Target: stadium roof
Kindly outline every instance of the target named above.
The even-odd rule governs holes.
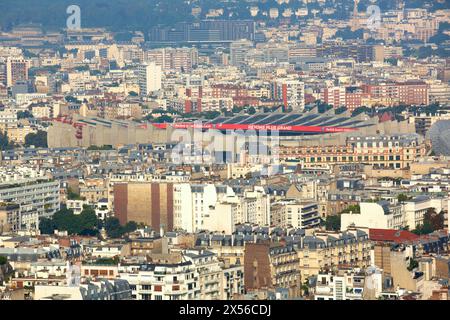
[[[362,127],[373,125],[357,117],[351,118],[344,115],[335,115],[311,113],[268,113],[249,115],[236,115],[232,117],[226,117],[220,116],[212,120],[189,122],[161,123],[161,124],[154,123],[153,126],[163,129],[170,126],[176,129],[185,129],[189,128],[227,130],[261,130],[274,131],[272,130],[291,132],[320,133],[348,132],[357,130]]]

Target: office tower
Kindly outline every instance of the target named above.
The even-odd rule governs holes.
[[[152,92],[160,90],[162,86],[162,70],[161,66],[157,66],[155,62],[151,62],[146,64],[140,65],[138,68],[138,72],[140,92],[142,96],[146,96]]]
[[[245,64],[246,62],[246,57],[249,50],[253,47],[253,43],[251,41],[245,40],[240,40],[235,42],[231,43],[230,48],[231,60],[231,64],[235,66],[241,66]]]
[[[7,86],[10,87],[16,84],[16,82],[20,81],[24,81],[28,80],[28,69],[27,64],[25,60],[21,58],[8,58],[7,61],[6,66],[6,70]]]

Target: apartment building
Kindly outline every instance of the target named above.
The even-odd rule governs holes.
[[[162,83],[162,72],[161,67],[157,65],[153,62],[154,63],[143,64],[138,67],[138,79],[141,96],[146,96],[152,93],[161,89]]]
[[[318,204],[315,202],[307,202],[291,199],[287,199],[285,200],[279,201],[272,204],[272,208],[274,209],[271,213],[271,220],[277,222],[276,226],[284,228],[289,227],[305,229],[318,227],[320,223],[320,215],[318,211]]]
[[[411,105],[429,105],[429,86],[425,82],[409,81],[411,82],[397,83],[388,83],[369,85],[362,85],[361,87],[364,93],[368,94],[372,100],[373,99],[383,101],[385,105],[396,105],[400,104]]]
[[[174,70],[180,72],[190,72],[198,63],[198,50],[195,48],[161,48],[147,51],[144,53],[144,57],[145,61],[150,62],[154,62],[156,65],[161,67],[162,71],[170,71]]]
[[[60,198],[59,191],[60,185],[58,181],[53,181],[44,176],[25,178],[20,179],[16,174],[14,180],[4,179],[0,184],[0,202],[13,203],[20,205],[20,229],[37,229],[39,226],[39,219],[44,218],[51,217],[56,211],[60,209]],[[17,228],[17,217],[11,221],[16,221],[13,225]]]
[[[345,213],[341,215],[341,230],[345,230],[350,226],[362,227],[378,229],[401,229],[407,226],[411,229],[415,229],[419,225],[423,224],[425,213],[429,210],[433,210],[437,213],[448,209],[448,198],[434,198],[427,196],[418,196],[413,199],[397,204],[391,204],[387,201],[381,201],[377,203],[360,202],[360,213]]]
[[[348,137],[344,145],[314,146],[280,146],[279,151],[279,156],[280,160],[285,160],[294,158],[302,160],[306,164],[341,164],[358,162],[368,164],[382,168],[388,168],[401,169],[407,167],[420,157],[426,155],[426,148],[417,134],[410,135],[388,136],[382,136]]]
[[[244,265],[232,265],[226,266],[226,265],[222,267],[221,281],[220,290],[220,300],[232,300],[236,297],[245,293],[244,278]]]
[[[245,287],[248,292],[254,290],[275,288],[278,287],[289,289],[289,297],[296,297],[300,296],[301,279],[299,269],[298,271],[299,259],[297,253],[293,246],[270,243],[245,243],[244,271]]]
[[[120,279],[109,280],[105,279],[101,279],[101,280],[84,283],[77,286],[59,285],[36,285],[34,288],[34,300],[131,300],[131,291],[128,282]]]
[[[227,196],[231,196],[235,194],[230,187],[220,185],[208,184],[174,184],[174,227],[180,229],[186,230],[188,232],[194,232],[198,230],[204,230],[206,221],[207,218],[220,218],[213,213],[220,213],[220,209],[227,210],[229,206],[220,206],[220,202]],[[211,224],[215,221],[208,219],[208,223]],[[216,209],[216,204],[219,207]]]
[[[121,224],[125,224],[130,221],[134,221],[138,223],[143,223],[151,227],[155,230],[159,230],[162,224],[165,231],[169,231],[173,230],[174,220],[173,183],[150,183],[130,182],[128,183],[115,183],[113,187],[114,199],[114,214],[119,220]]]
[[[297,241],[295,247],[298,254],[299,262],[299,269],[302,279],[306,279],[311,276],[317,275],[320,270],[330,270],[337,267],[358,267],[362,268],[370,265],[370,256],[371,244],[367,233],[358,229],[350,229],[343,232],[332,232],[315,230],[311,235],[304,235]]]
[[[132,293],[132,299],[141,300],[194,300],[199,299],[200,295],[199,275],[195,266],[190,260],[185,262],[168,264],[155,264],[133,265],[121,265],[119,271],[119,277],[129,282]]]
[[[400,205],[392,205],[386,201],[381,201],[377,203],[360,202],[360,213],[347,213],[341,214],[341,231],[346,230],[349,226],[383,229],[399,229],[406,226],[406,221]]]
[[[200,291],[199,300],[217,300],[222,296],[220,291],[223,283],[222,280],[223,272],[217,257],[213,252],[201,249],[197,250],[190,249],[182,252],[187,261],[191,261],[196,268],[199,276],[199,285]]]
[[[10,203],[0,202],[0,235],[4,233],[13,232],[17,232],[20,228],[20,205],[14,203]]]
[[[351,271],[346,271],[340,270],[337,274],[329,273],[320,273],[317,277],[314,299],[317,300],[363,300],[365,273],[354,273]]]
[[[8,57],[6,63],[6,83],[7,87],[10,87],[21,81],[28,81],[28,65],[27,61],[22,58],[12,57]]]

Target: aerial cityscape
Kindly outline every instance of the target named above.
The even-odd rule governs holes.
[[[351,300],[450,300],[450,236],[448,231],[450,200],[450,1],[444,0],[0,0],[0,300],[40,300],[194,300],[198,301]],[[234,309],[235,314],[269,315],[273,310],[263,304],[256,308]],[[201,315],[201,309],[192,310],[192,314]],[[188,306],[178,314],[189,314]]]

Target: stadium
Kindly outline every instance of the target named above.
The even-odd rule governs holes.
[[[349,113],[345,113],[337,115],[331,110],[325,113],[318,113],[313,110],[305,113],[257,113],[253,115],[238,114],[230,117],[220,116],[211,120],[202,119],[177,121],[173,123],[141,123],[124,120],[111,120],[94,117],[86,118],[75,115],[70,119],[55,119],[49,131],[49,147],[75,147],[80,146],[87,147],[93,145],[110,145],[115,146],[140,143],[172,143],[173,131],[183,129],[190,130],[194,129],[228,131],[255,131],[257,135],[272,135],[275,131],[282,141],[294,141],[298,143],[321,143],[326,140],[330,143],[340,144],[349,136],[363,136],[384,134],[415,133],[415,126],[407,121],[399,122],[392,120],[382,120],[377,117],[372,118],[364,114],[353,116]]]
[[[191,129],[218,130],[222,131],[233,130],[253,130],[260,134],[269,134],[273,131],[277,131],[280,136],[285,137],[299,138],[304,136],[345,133],[378,134],[384,132],[393,130],[399,132],[394,128],[401,124],[395,121],[391,121],[381,122],[377,117],[371,118],[364,114],[352,117],[349,113],[336,115],[333,110],[324,114],[312,111],[303,113],[260,113],[252,115],[236,115],[229,117],[220,116],[212,120],[201,120],[186,122],[162,123],[153,123],[153,126],[160,129]]]

